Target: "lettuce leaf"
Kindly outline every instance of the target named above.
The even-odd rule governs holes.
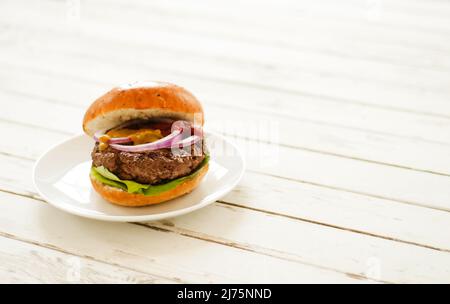
[[[159,194],[165,191],[171,190],[183,182],[196,176],[201,168],[208,163],[209,159],[209,155],[206,155],[205,159],[202,162],[197,168],[196,170],[189,175],[172,180],[162,184],[155,185],[143,184],[139,183],[129,180],[122,180],[103,166],[97,167],[92,167],[90,173],[93,178],[100,182],[109,186],[119,188],[130,193],[141,194],[150,196]]]
[[[93,170],[103,177],[103,179],[107,179],[109,181],[113,181],[114,183],[107,185],[113,186],[118,184],[116,183],[121,183],[121,189],[125,189],[126,190],[130,193],[140,193],[141,190],[146,189],[151,185],[148,185],[142,184],[129,180],[122,180],[103,166],[99,166],[101,167],[93,167]]]

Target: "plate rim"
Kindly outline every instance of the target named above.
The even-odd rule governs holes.
[[[88,136],[83,133],[79,133],[61,141],[53,145],[42,154],[34,163],[32,171],[32,175],[33,185],[39,195],[51,206],[68,213],[76,215],[81,217],[103,221],[116,222],[136,222],[155,221],[183,215],[197,210],[212,204],[235,188],[236,186],[241,180],[246,170],[246,161],[240,148],[235,144],[222,135],[215,132],[205,131],[206,134],[210,134],[219,138],[234,148],[242,162],[242,169],[237,179],[227,187],[220,191],[209,200],[192,206],[167,212],[149,215],[141,215],[115,216],[100,214],[97,215],[84,213],[81,208],[70,208],[67,204],[55,203],[39,189],[36,179],[37,169],[42,160],[49,152],[66,143],[80,137]]]

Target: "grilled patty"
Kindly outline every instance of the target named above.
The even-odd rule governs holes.
[[[103,166],[123,180],[131,180],[145,184],[157,184],[188,175],[198,167],[205,157],[203,150],[200,146],[191,145],[191,151],[196,151],[190,155],[173,154],[171,149],[161,149],[153,151],[141,152],[123,152],[109,147],[102,151],[100,151],[97,143],[91,155],[95,167]]]

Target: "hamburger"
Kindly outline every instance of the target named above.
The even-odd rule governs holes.
[[[209,156],[205,148],[202,129],[204,121],[204,114],[200,102],[189,92],[180,86],[163,82],[139,82],[114,88],[93,102],[86,112],[83,121],[83,131],[96,141],[91,155],[92,163],[90,178],[92,185],[96,192],[109,202],[124,206],[143,206],[165,202],[188,193],[197,187],[207,172]]]

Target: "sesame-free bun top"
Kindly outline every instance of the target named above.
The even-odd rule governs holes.
[[[170,83],[162,82],[137,82],[120,86],[114,88],[93,102],[86,112],[83,121],[83,129],[88,136],[93,136],[97,131],[108,130],[128,121],[135,119],[148,119],[158,117],[166,117],[184,120],[192,122],[198,125],[203,125],[204,121],[204,116],[202,107],[199,101],[187,90],[179,86]]]

